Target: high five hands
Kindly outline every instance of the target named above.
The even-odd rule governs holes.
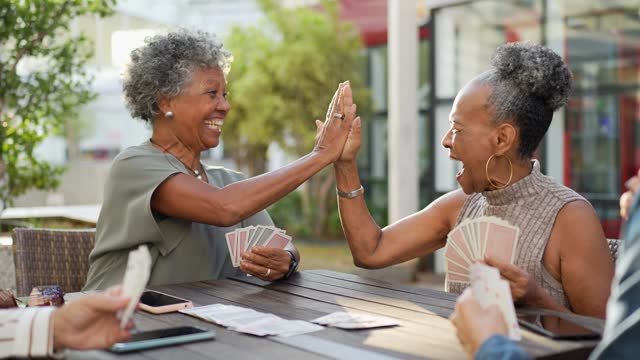
[[[349,80],[340,84],[329,106],[325,121],[316,120],[317,131],[314,151],[320,152],[324,152],[330,155],[332,162],[341,161],[349,161],[354,160],[360,145],[361,122],[360,117],[356,117],[357,106],[353,102],[353,98]]]

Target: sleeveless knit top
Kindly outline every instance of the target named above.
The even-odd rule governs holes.
[[[574,191],[558,183],[552,178],[541,173],[538,160],[532,160],[533,168],[531,174],[517,182],[503,189],[473,194],[467,198],[457,218],[456,226],[464,219],[485,216],[494,216],[499,217],[520,228],[519,236],[514,259],[514,264],[524,270],[560,304],[570,309],[569,303],[561,283],[552,276],[545,268],[542,261],[543,255],[559,210],[567,203],[578,200],[587,201]],[[445,284],[446,292],[460,293],[470,284],[452,281],[447,278]]]

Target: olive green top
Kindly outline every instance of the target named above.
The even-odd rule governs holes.
[[[84,290],[103,289],[122,282],[129,253],[143,243],[149,247],[152,260],[152,267],[149,284],[156,285],[216,279],[241,274],[240,270],[232,266],[225,238],[226,233],[240,227],[255,225],[274,225],[267,211],[262,211],[231,227],[219,227],[166,216],[152,211],[150,203],[155,189],[168,178],[176,174],[182,173],[192,176],[185,166],[173,156],[157,149],[147,141],[139,146],[130,147],[118,155],[114,161],[105,186],[104,200],[97,226],[95,246],[90,255],[90,266]],[[209,184],[218,187],[223,187],[244,178],[242,174],[220,167],[206,166],[206,171]]]

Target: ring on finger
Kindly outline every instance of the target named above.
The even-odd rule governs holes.
[[[270,275],[271,271],[270,267],[269,269],[268,267],[267,270],[264,276],[267,277]]]
[[[336,118],[341,119],[339,120],[344,120],[345,118],[345,114],[335,113],[334,116]]]

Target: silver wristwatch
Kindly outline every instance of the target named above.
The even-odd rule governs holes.
[[[339,196],[345,198],[352,199],[364,193],[364,189],[362,185],[357,189],[349,192],[344,192],[340,191],[336,186],[336,191]]]

